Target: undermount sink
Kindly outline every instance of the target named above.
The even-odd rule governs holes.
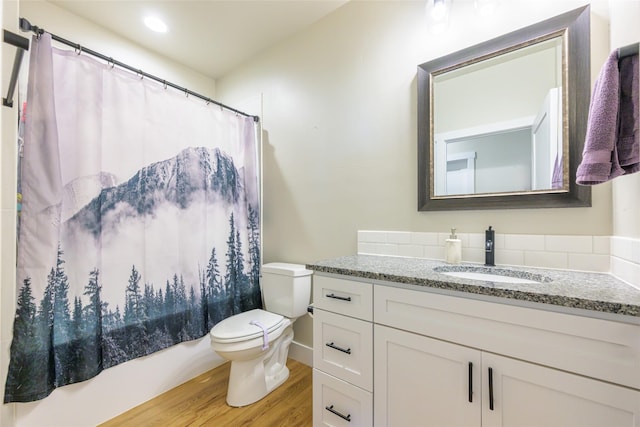
[[[443,266],[434,268],[434,271],[440,273],[450,276],[464,279],[498,283],[534,284],[552,281],[548,277],[538,274],[526,272],[492,267],[474,266]]]

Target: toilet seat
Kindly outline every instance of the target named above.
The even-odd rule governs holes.
[[[218,343],[231,343],[250,340],[263,337],[264,332],[260,327],[250,322],[258,322],[266,328],[268,335],[281,328],[286,319],[283,316],[260,309],[255,309],[246,312],[240,313],[225,319],[214,326],[210,332],[211,339]]]

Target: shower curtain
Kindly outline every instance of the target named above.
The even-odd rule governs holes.
[[[24,402],[42,399],[60,386],[86,380],[107,368],[181,342],[203,337],[214,324],[233,314],[262,306],[259,281],[260,255],[257,126],[252,117],[240,115],[76,52],[51,48],[51,37],[46,33],[32,41],[28,88],[22,183],[23,197],[17,268],[17,301],[10,363],[5,388],[5,402]]]

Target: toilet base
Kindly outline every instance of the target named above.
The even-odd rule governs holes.
[[[289,346],[293,337],[293,331],[290,325],[284,332],[278,343],[267,351],[266,356],[259,360],[249,360],[245,361],[235,360],[231,362],[228,391],[226,401],[229,406],[239,407],[248,405],[260,400],[287,380],[289,376],[289,371],[286,362]]]

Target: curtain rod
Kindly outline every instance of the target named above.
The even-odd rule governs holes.
[[[253,118],[255,122],[259,122],[259,117],[241,111],[180,86],[150,74],[97,52],[70,41],[54,34],[50,33],[52,39],[75,49],[80,53],[86,53],[96,57],[107,62],[135,73],[142,77],[148,78],[155,81],[183,92],[187,95],[193,96],[231,111],[244,116]],[[31,31],[37,35],[41,35],[47,31],[37,26],[32,25],[26,18],[20,18],[19,22],[20,28],[24,32]]]

